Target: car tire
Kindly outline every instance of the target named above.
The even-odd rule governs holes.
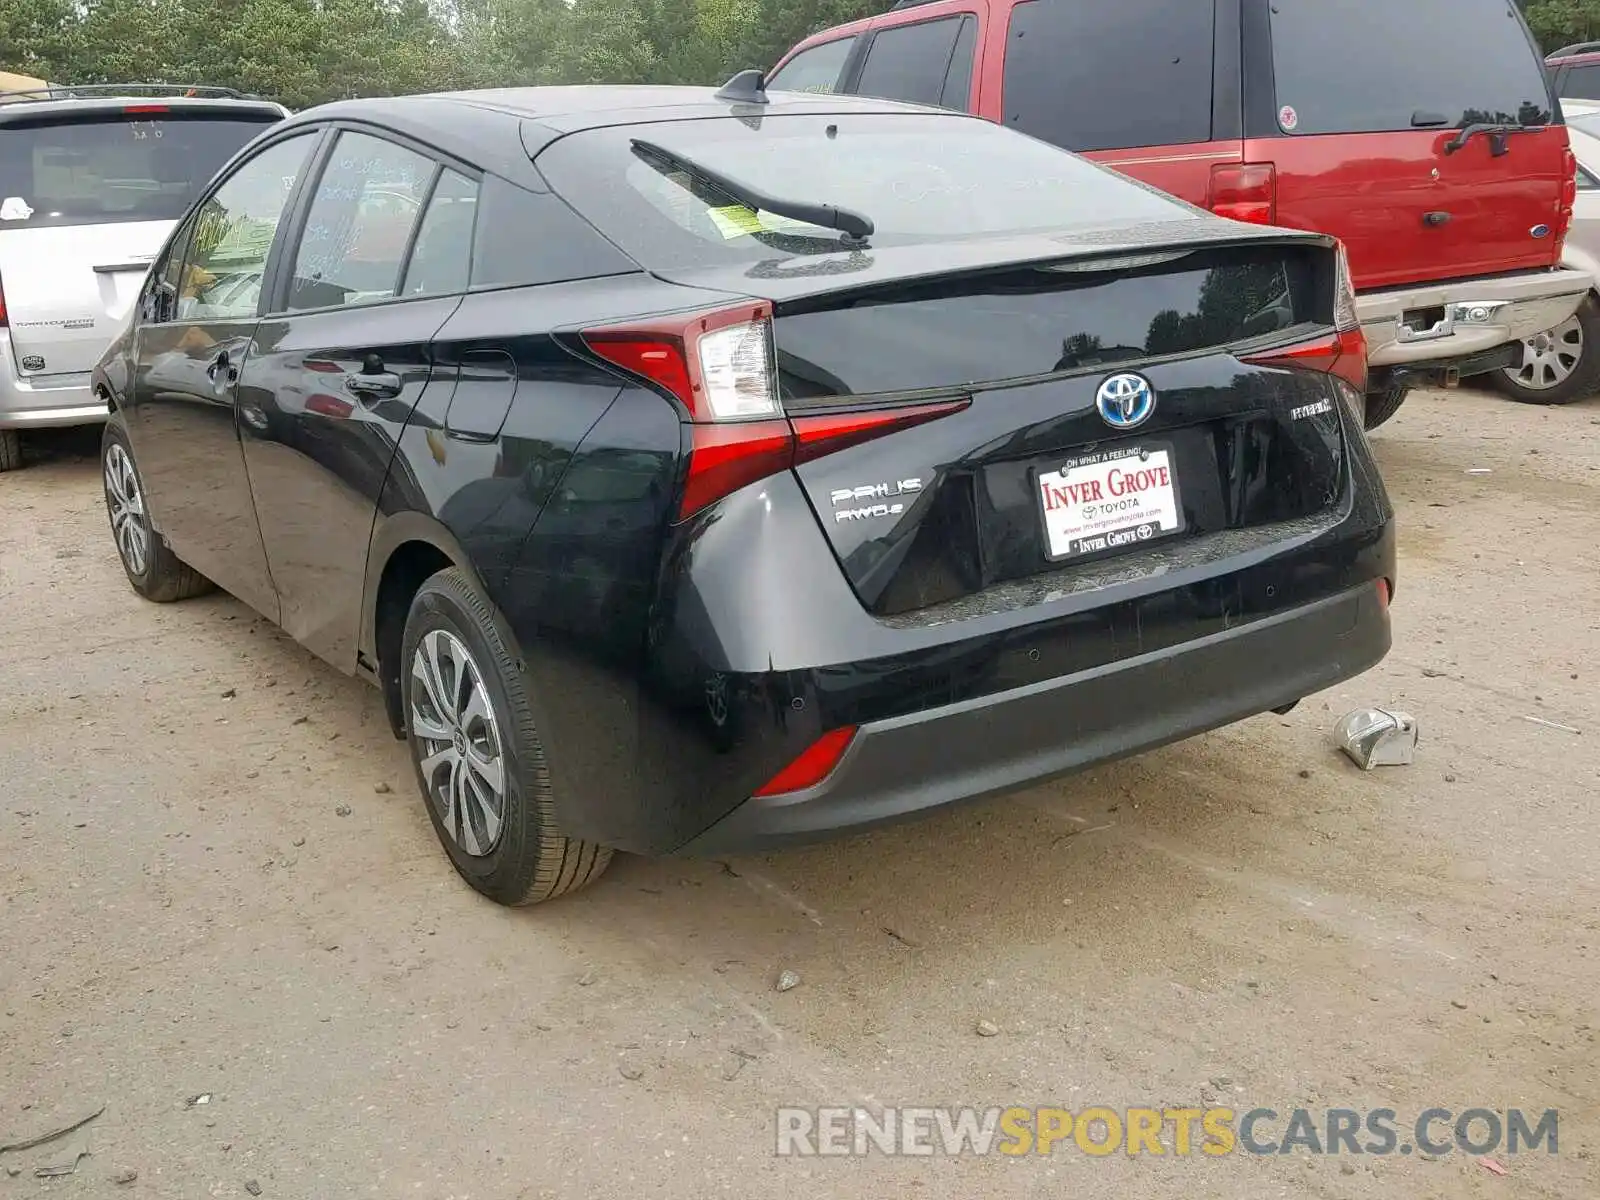
[[[1522,403],[1538,405],[1565,405],[1593,394],[1600,385],[1600,305],[1592,294],[1585,299],[1573,316],[1562,325],[1523,341],[1523,364],[1493,372],[1490,379],[1495,387],[1509,398]]]
[[[517,906],[546,901],[585,886],[603,873],[613,856],[610,848],[565,837],[557,828],[547,759],[534,720],[511,634],[500,614],[461,570],[452,568],[428,578],[412,601],[403,636],[400,669],[406,735],[419,788],[440,841],[456,870],[475,889],[498,904]]]
[[[101,455],[103,489],[117,551],[132,588],[143,597],[156,603],[170,603],[205,594],[213,589],[213,583],[176,556],[151,526],[145,501],[145,491],[121,417],[112,416],[103,433]]]
[[[1364,429],[1370,432],[1376,429],[1391,419],[1404,402],[1410,390],[1408,387],[1394,387],[1381,392],[1366,393],[1365,404]]]
[[[19,432],[14,429],[0,429],[0,473],[20,469],[23,463]]]

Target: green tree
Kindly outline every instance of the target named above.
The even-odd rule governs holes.
[[[741,68],[771,66],[789,46],[815,30],[884,9],[891,0],[362,0],[0,0],[0,42],[8,68],[66,83],[140,81],[231,86],[301,108],[332,99],[483,86],[583,83],[720,83]]]
[[[1523,5],[1527,19],[1544,52],[1548,53],[1564,45],[1589,40],[1600,39],[1600,0],[1534,0]]]

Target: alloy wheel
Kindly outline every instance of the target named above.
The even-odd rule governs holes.
[[[141,489],[131,458],[121,445],[114,442],[108,448],[104,462],[105,488],[114,537],[127,570],[134,576],[144,576],[149,562],[149,535],[145,521],[145,511]]]
[[[424,784],[442,826],[459,849],[471,857],[489,856],[499,843],[506,814],[506,772],[502,738],[482,674],[464,643],[447,630],[435,629],[425,634],[416,648],[411,666],[411,725]]]
[[[1585,350],[1583,328],[1578,316],[1574,315],[1561,325],[1523,340],[1521,366],[1504,368],[1504,375],[1513,383],[1530,390],[1543,391],[1553,389],[1566,381],[1578,367]]]

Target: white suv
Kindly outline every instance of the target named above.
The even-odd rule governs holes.
[[[19,430],[105,421],[108,409],[90,390],[90,371],[121,327],[152,260],[175,223],[215,172],[255,135],[289,115],[283,106],[220,88],[149,85],[98,85],[0,93],[0,472],[21,466]]]

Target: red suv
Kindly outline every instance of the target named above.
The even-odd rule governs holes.
[[[1589,275],[1560,265],[1575,196],[1575,159],[1535,42],[1511,0],[1344,0],[1053,0],[903,0],[889,13],[815,34],[790,51],[767,78],[767,89],[850,92],[961,109],[1072,150],[1227,217],[1333,233],[1348,247],[1369,354],[1368,428],[1392,417],[1412,384],[1446,381],[1518,363],[1523,339],[1567,320],[1592,285]]]

